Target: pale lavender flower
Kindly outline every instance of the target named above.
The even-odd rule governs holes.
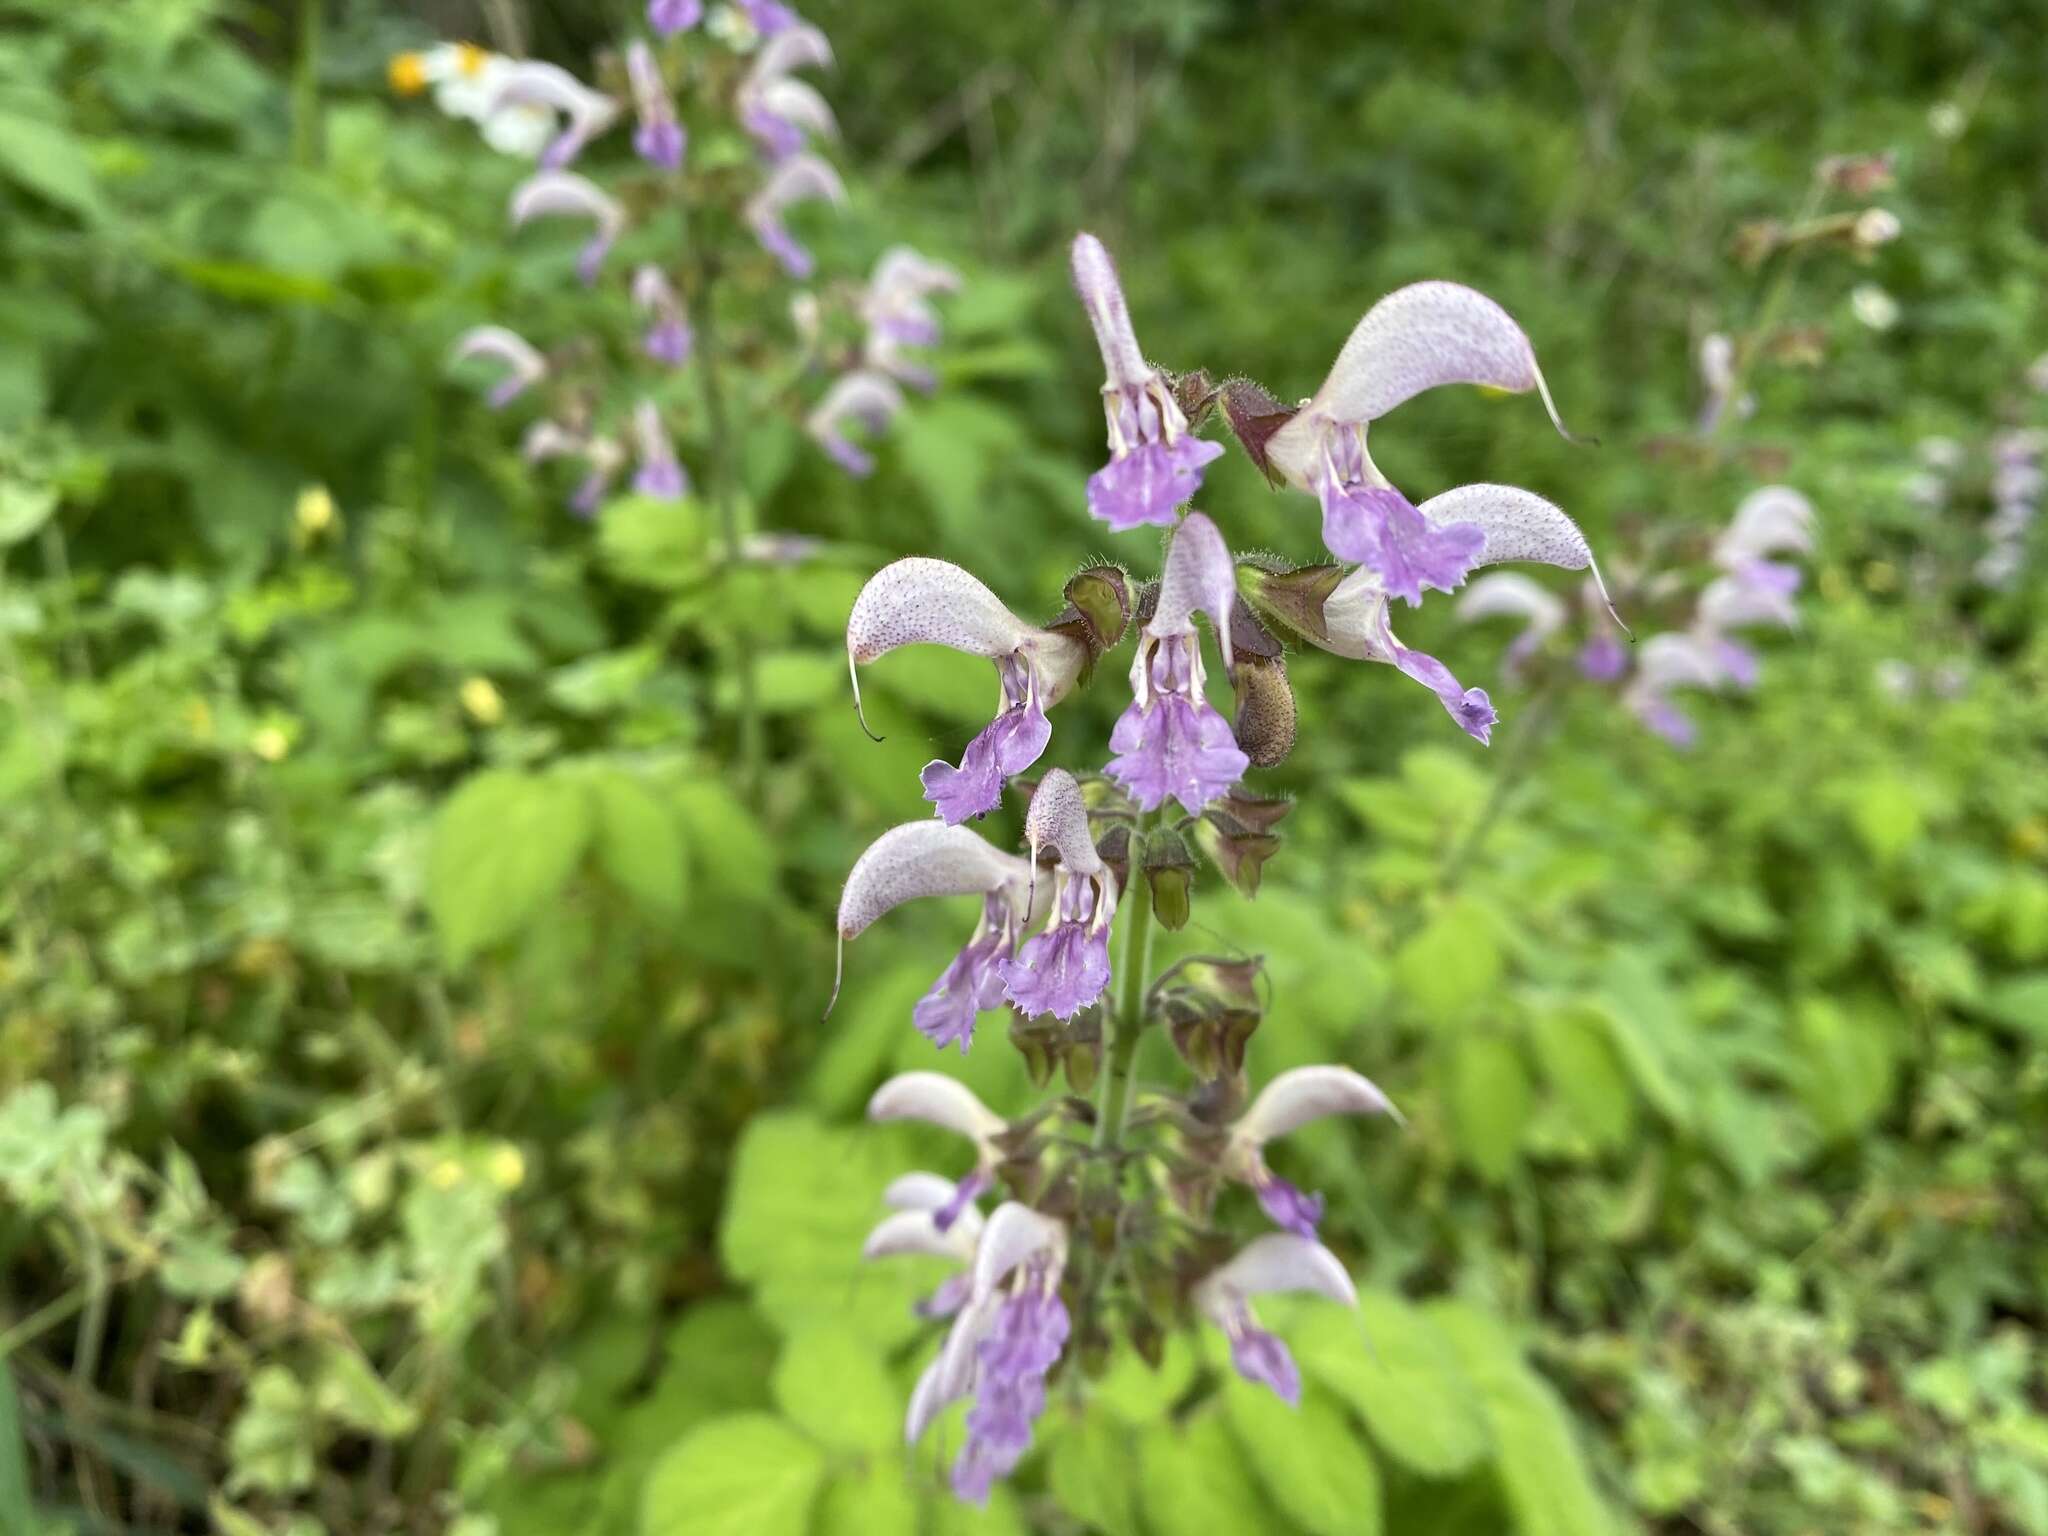
[[[1641,645],[1635,675],[1622,695],[1623,702],[1644,726],[1678,748],[1691,748],[1698,732],[1693,720],[1671,702],[1670,693],[1679,688],[1719,689],[1727,675],[1726,659],[1696,635],[1673,632],[1652,636]]]
[[[882,835],[862,855],[848,876],[839,908],[838,931],[841,945],[854,939],[879,916],[905,901],[934,896],[978,895],[983,909],[970,938],[912,1010],[915,1027],[938,1048],[956,1044],[964,1055],[970,1044],[977,1013],[1001,1006],[1003,998],[999,965],[1013,954],[1022,931],[1033,915],[1030,908],[1036,889],[1032,867],[1018,856],[996,849],[969,830],[929,820],[901,825]]]
[[[1743,585],[1774,592],[1789,598],[1801,585],[1801,573],[1796,566],[1769,558],[1780,553],[1809,554],[1813,551],[1814,512],[1810,501],[1797,491],[1778,484],[1753,490],[1739,505],[1733,518],[1712,549],[1712,561]]]
[[[834,115],[823,97],[810,84],[793,76],[796,69],[832,67],[833,55],[825,34],[808,24],[797,23],[775,33],[760,50],[735,96],[740,123],[771,163],[779,163],[801,152],[810,140],[835,138],[838,130]]]
[[[636,403],[632,418],[632,432],[637,463],[632,489],[639,495],[666,500],[679,500],[688,493],[688,479],[676,456],[658,407],[652,401],[643,398]]]
[[[1400,1121],[1398,1112],[1377,1085],[1351,1069],[1331,1064],[1292,1069],[1274,1078],[1233,1125],[1221,1160],[1224,1174],[1251,1187],[1270,1220],[1304,1238],[1313,1238],[1324,1207],[1322,1196],[1306,1194],[1268,1169],[1262,1151],[1268,1142],[1314,1120],[1337,1114],[1385,1113]]]
[[[829,164],[808,153],[797,153],[779,163],[763,186],[746,202],[745,219],[762,247],[778,261],[791,278],[806,279],[815,267],[813,257],[788,231],[782,219],[788,208],[803,201],[821,199],[839,208],[847,200],[842,182]]]
[[[917,1071],[893,1077],[876,1090],[867,1107],[868,1118],[877,1122],[916,1118],[969,1139],[976,1145],[977,1161],[972,1173],[955,1185],[949,1198],[931,1208],[932,1220],[942,1233],[954,1225],[993,1184],[993,1170],[1003,1157],[998,1141],[1008,1125],[964,1085],[935,1072]]]
[[[1302,1379],[1290,1352],[1278,1337],[1260,1327],[1249,1303],[1258,1294],[1300,1291],[1316,1293],[1349,1306],[1356,1306],[1356,1292],[1350,1277],[1334,1254],[1311,1238],[1290,1232],[1261,1235],[1197,1285],[1193,1296],[1196,1307],[1228,1339],[1234,1368],[1248,1381],[1266,1386],[1291,1406],[1299,1406]]]
[[[802,25],[801,19],[793,9],[779,0],[737,0],[739,10],[756,33],[769,39],[790,28]]]
[[[657,265],[645,264],[635,270],[630,289],[631,299],[636,308],[650,316],[652,322],[643,337],[642,349],[649,358],[672,367],[680,367],[688,360],[693,342],[692,332],[680,302],[663,271]]]
[[[1116,877],[1096,851],[1079,785],[1064,769],[1054,769],[1041,780],[1026,814],[1026,832],[1035,868],[1041,847],[1050,845],[1059,855],[1052,916],[1045,930],[1023,943],[1015,958],[998,964],[1008,1000],[1028,1014],[1048,1014],[1065,1021],[1097,1000],[1110,981],[1108,937],[1118,897]]]
[[[1029,626],[1017,619],[983,583],[959,567],[933,559],[913,556],[885,567],[864,586],[849,617],[847,645],[857,711],[859,707],[858,664],[870,662],[900,645],[931,642],[995,662],[1002,695],[995,720],[970,743],[958,769],[940,760],[927,765],[920,776],[926,795],[949,825],[984,814],[998,804],[1005,779],[1029,768],[1044,750],[1051,732],[1045,711],[1061,699],[1076,681],[1087,655],[1083,644],[1066,635]]]
[[[1627,670],[1628,660],[1626,649],[1619,638],[1610,632],[1603,631],[1590,636],[1580,647],[1577,657],[1577,666],[1581,675],[1591,682],[1617,682]]]
[[[1200,487],[1204,467],[1222,454],[1222,444],[1194,437],[1164,375],[1145,361],[1136,339],[1115,267],[1107,250],[1095,236],[1084,233],[1075,238],[1071,254],[1073,279],[1097,341],[1106,372],[1103,394],[1111,459],[1088,480],[1088,511],[1118,532],[1144,525],[1172,525],[1179,507],[1191,500]]]
[[[645,43],[636,39],[626,47],[625,60],[630,88],[634,100],[637,122],[633,141],[635,150],[642,160],[661,169],[673,171],[681,167],[687,141],[653,52]]]
[[[1469,623],[1502,616],[1522,620],[1522,627],[1503,656],[1503,672],[1511,677],[1567,622],[1568,610],[1564,601],[1532,579],[1517,572],[1498,572],[1471,582],[1460,595],[1454,612],[1461,621]]]
[[[701,21],[703,14],[702,0],[649,0],[647,12],[648,25],[660,36],[667,37],[693,28]]]
[[[952,1484],[957,1497],[983,1503],[995,1481],[1011,1472],[1031,1444],[1033,1425],[1045,1406],[1045,1377],[1060,1357],[1070,1324],[1059,1290],[1066,1260],[1067,1238],[1063,1223],[1010,1201],[991,1214],[977,1246],[967,1299],[955,1316],[946,1341],[913,1390],[906,1418],[906,1440],[914,1444],[947,1405],[973,1393],[975,1401],[967,1417],[967,1438],[953,1468]]]
[[[486,325],[470,329],[457,339],[450,357],[452,364],[475,358],[484,358],[505,365],[505,375],[490,391],[486,398],[491,409],[500,409],[547,375],[546,360],[531,344],[514,332],[502,326]]]
[[[978,1206],[973,1200],[958,1202],[958,1184],[935,1173],[912,1172],[899,1177],[884,1191],[883,1202],[892,1212],[872,1230],[862,1248],[864,1260],[908,1254],[944,1258],[963,1266],[962,1272],[948,1277],[932,1294],[915,1304],[914,1313],[929,1320],[953,1317],[968,1297],[972,1276],[964,1268],[972,1263],[985,1223]],[[952,1209],[953,1217],[942,1227],[936,1218],[938,1213]]]
[[[1487,540],[1484,530],[1445,516],[1431,520],[1387,480],[1366,450],[1367,426],[1415,395],[1441,385],[1464,382],[1514,392],[1536,389],[1561,433],[1562,427],[1527,336],[1497,303],[1462,285],[1432,281],[1405,286],[1377,302],[1357,324],[1317,394],[1266,442],[1267,461],[1290,483],[1317,496],[1323,510],[1323,539],[1333,554],[1374,571],[1389,594],[1416,605],[1425,587],[1452,591],[1480,563]]]
[[[929,298],[932,294],[957,292],[961,282],[958,272],[945,264],[932,261],[902,245],[886,252],[878,262],[860,303],[866,330],[863,355],[864,366],[890,375],[902,383],[927,393],[937,385],[934,373],[905,350],[935,347],[942,335],[939,317]]]
[[[1104,770],[1147,812],[1173,797],[1192,816],[1241,780],[1250,759],[1237,745],[1229,722],[1207,701],[1200,643],[1192,618],[1198,610],[1208,615],[1226,667],[1233,665],[1230,617],[1236,598],[1234,564],[1219,532],[1207,516],[1191,510],[1172,535],[1153,616],[1140,635],[1131,675],[1133,701],[1115,725],[1110,744],[1115,755]]]
[[[841,376],[808,415],[805,425],[807,434],[842,468],[859,479],[871,474],[876,464],[872,455],[848,436],[845,427],[854,423],[871,434],[881,434],[903,406],[903,396],[894,382],[883,374],[864,369]]]
[[[1457,488],[1425,502],[1416,512],[1426,528],[1461,527],[1477,538],[1470,557],[1471,569],[1506,562],[1531,562],[1591,571],[1597,583],[1598,569],[1584,535],[1564,512],[1539,496],[1518,488],[1481,483]],[[1336,654],[1390,664],[1433,691],[1462,729],[1484,744],[1498,718],[1485,689],[1466,689],[1438,658],[1402,646],[1390,629],[1389,590],[1377,567],[1361,564],[1342,579],[1323,607],[1326,637],[1309,636],[1313,643]]]
[[[543,107],[562,114],[563,130],[541,151],[540,164],[544,170],[559,170],[571,163],[589,142],[610,127],[619,114],[619,105],[612,98],[587,86],[561,67],[544,61],[526,60],[515,62],[502,73],[491,111],[498,112],[512,106]]]
[[[626,460],[625,449],[609,436],[594,436],[569,430],[552,421],[543,420],[530,427],[522,442],[522,454],[529,464],[564,457],[582,458],[586,466],[586,474],[572,495],[569,506],[580,517],[593,518]]]
[[[625,215],[620,205],[589,180],[573,172],[550,170],[541,172],[521,183],[514,191],[510,205],[510,217],[515,229],[539,217],[575,217],[589,220],[595,226],[593,236],[580,251],[577,262],[578,275],[587,284],[593,283],[606,255],[625,227]]]

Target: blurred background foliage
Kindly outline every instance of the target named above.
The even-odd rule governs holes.
[[[897,240],[964,267],[935,396],[900,420],[872,481],[849,483],[768,413],[742,413],[750,524],[827,540],[814,559],[709,582],[703,516],[624,499],[583,525],[443,362],[452,337],[485,318],[542,328],[598,302],[564,289],[562,247],[501,234],[517,164],[383,83],[389,54],[440,34],[586,64],[634,19],[626,4],[239,6],[212,0],[0,0],[0,1407],[0,1527],[53,1532],[1011,1532],[2048,1532],[2048,1066],[2048,674],[2041,539],[2003,592],[1976,584],[1992,435],[2048,421],[2026,369],[2047,344],[2048,189],[2036,6],[1887,0],[1851,5],[969,3],[811,6],[835,44],[853,207],[814,235],[825,271],[856,275]],[[1265,954],[1275,999],[1252,1068],[1337,1058],[1371,1074],[1408,1110],[1407,1131],[1321,1126],[1276,1153],[1282,1171],[1331,1194],[1326,1236],[1361,1276],[1364,1324],[1304,1307],[1285,1327],[1312,1383],[1298,1418],[1242,1386],[1192,1339],[1053,1402],[1035,1459],[986,1512],[954,1509],[896,1429],[922,1351],[910,1277],[857,1263],[882,1183],[942,1149],[852,1124],[882,1074],[931,1060],[906,1018],[960,920],[897,920],[855,947],[841,1009],[821,1028],[836,884],[869,836],[916,813],[915,768],[960,747],[987,701],[980,663],[904,653],[874,668],[880,746],[846,709],[839,630],[864,574],[898,552],[960,558],[1033,614],[1089,554],[1147,561],[1084,519],[1079,486],[1101,453],[1095,361],[1063,264],[1077,226],[1118,251],[1142,334],[1164,362],[1306,394],[1371,299],[1420,276],[1477,285],[1523,320],[1585,449],[1556,440],[1530,401],[1427,397],[1374,439],[1388,472],[1414,488],[1499,478],[1564,504],[1617,564],[1679,567],[1764,479],[1810,495],[1823,532],[1801,631],[1772,644],[1756,695],[1698,701],[1701,745],[1674,753],[1598,692],[1496,693],[1504,725],[1482,751],[1388,670],[1299,659],[1302,745],[1271,782],[1302,797],[1256,900],[1204,892],[1184,941]],[[1750,270],[1739,231],[1805,208],[1824,154],[1893,151],[1898,241]],[[1232,456],[1204,499],[1235,544],[1313,556],[1314,513]],[[1713,331],[1759,336],[1755,414],[1700,442],[1698,344]],[[770,752],[758,793],[734,768],[737,649],[752,652]],[[1493,684],[1501,636],[1450,625],[1437,604],[1405,636]],[[992,1029],[959,1070],[998,1109],[1033,1098],[1017,1057]],[[1063,705],[1065,751],[1105,738],[1118,686]],[[1945,500],[1913,495],[1927,436],[1961,448]]]

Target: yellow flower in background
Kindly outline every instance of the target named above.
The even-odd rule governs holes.
[[[409,51],[394,55],[388,65],[388,82],[393,92],[401,96],[415,96],[424,91],[429,82],[425,60],[421,54]]]
[[[490,1155],[488,1169],[491,1180],[502,1189],[508,1192],[518,1188],[524,1181],[526,1171],[525,1158],[517,1147],[508,1143],[499,1145]]]
[[[469,42],[441,44],[423,51],[400,53],[392,58],[387,71],[392,91],[401,96],[416,96],[431,88],[435,105],[447,115],[475,122],[491,148],[528,159],[536,158],[557,133],[557,106],[530,99],[506,99],[506,89],[519,65],[513,60]],[[595,93],[588,93],[593,101],[604,100]]]
[[[504,703],[501,695],[489,679],[480,675],[472,675],[461,684],[459,695],[463,709],[478,725],[493,726],[502,720],[504,713]]]
[[[294,508],[294,519],[296,530],[303,540],[309,541],[332,529],[338,521],[338,511],[333,497],[324,485],[315,484],[308,486],[299,493]]]
[[[249,745],[251,751],[261,760],[271,763],[281,762],[289,753],[292,744],[285,731],[276,725],[266,725],[256,730],[250,738]]]

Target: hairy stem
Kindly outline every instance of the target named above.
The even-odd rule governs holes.
[[[1106,1020],[1105,1060],[1093,1146],[1107,1152],[1118,1147],[1130,1103],[1134,1060],[1144,1020],[1144,1005],[1149,982],[1152,936],[1152,914],[1149,893],[1142,888],[1138,873],[1142,858],[1144,827],[1150,823],[1147,817],[1130,841],[1131,889],[1123,893],[1125,911],[1123,950],[1120,963],[1121,989],[1118,1004]]]
[[[701,270],[693,297],[696,362],[711,439],[709,475],[711,499],[718,518],[727,581],[741,568],[741,542],[736,495],[736,468],[729,413],[719,368],[712,293],[716,271],[708,262]],[[749,803],[758,804],[763,758],[761,726],[751,646],[743,642],[733,649],[739,696],[738,737],[742,793]]]

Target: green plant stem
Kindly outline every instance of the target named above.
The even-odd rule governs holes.
[[[1489,795],[1477,818],[1447,857],[1438,883],[1446,891],[1454,886],[1479,851],[1506,808],[1507,801],[1535,761],[1537,744],[1548,734],[1562,692],[1554,674],[1543,683],[1511,739]]]
[[[319,114],[319,71],[325,0],[301,0],[291,95],[292,162],[305,169],[317,166],[321,158]]]
[[[1130,839],[1131,890],[1124,892],[1125,922],[1120,972],[1122,981],[1119,1003],[1107,1019],[1106,1058],[1093,1143],[1097,1151],[1114,1151],[1120,1142],[1131,1097],[1133,1065],[1144,1022],[1144,1005],[1149,982],[1152,936],[1152,913],[1149,895],[1138,878],[1146,819]]]
[[[1807,248],[1803,241],[1784,250],[1769,283],[1765,288],[1749,329],[1738,339],[1726,393],[1727,405],[1715,422],[1712,435],[1718,436],[1739,413],[1734,407],[1740,401],[1757,356],[1766,343],[1789,296]],[[1795,229],[1812,221],[1825,199],[1825,187],[1816,181],[1790,227]]]
[[[716,272],[708,264],[701,269],[693,297],[697,365],[711,440],[709,483],[711,498],[718,520],[726,581],[741,569],[741,538],[735,489],[735,469],[730,419],[719,367],[712,292]],[[758,804],[762,774],[763,748],[752,648],[743,642],[733,648],[739,695],[739,753],[742,793],[749,803]]]

